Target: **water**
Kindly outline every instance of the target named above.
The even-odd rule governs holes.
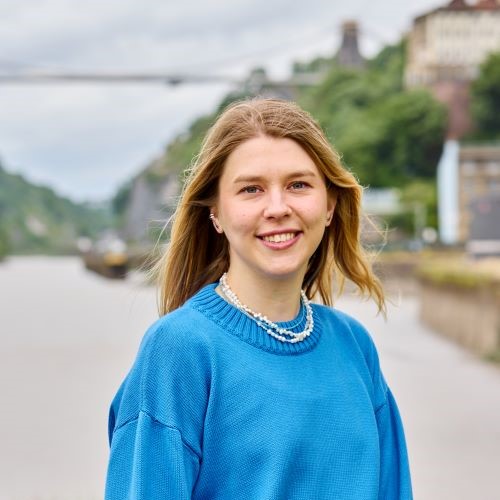
[[[45,500],[102,499],[108,452],[106,426],[109,403],[133,359],[144,330],[156,317],[154,291],[135,282],[108,281],[86,271],[77,258],[13,258],[0,265],[0,332],[2,343],[0,355],[0,390],[2,405],[0,431],[0,499]]]

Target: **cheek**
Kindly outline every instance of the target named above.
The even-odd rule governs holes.
[[[318,223],[322,223],[326,220],[327,212],[327,205],[326,200],[314,200],[303,208],[303,215],[311,224]]]
[[[233,233],[245,233],[254,229],[254,217],[251,211],[237,203],[227,203],[221,207],[221,219],[227,231]]]
[[[235,228],[239,233],[244,234],[252,232],[252,234],[255,230],[255,225],[252,217],[249,213],[245,211],[241,211],[233,217],[233,220]]]

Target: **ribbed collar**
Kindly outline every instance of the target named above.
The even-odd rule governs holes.
[[[190,306],[202,313],[229,333],[254,346],[265,351],[281,355],[294,355],[308,352],[316,346],[321,336],[321,326],[316,309],[313,304],[314,328],[310,335],[302,341],[293,344],[279,341],[258,326],[256,322],[220,296],[215,290],[219,282],[217,282],[205,286],[200,290],[187,302],[185,306]],[[305,320],[305,313],[303,304],[296,318],[288,322],[280,322],[276,324],[295,332],[303,331]]]

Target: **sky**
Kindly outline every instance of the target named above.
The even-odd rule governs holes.
[[[358,20],[360,31],[360,50],[364,56],[371,57],[386,44],[396,43],[410,28],[414,17],[445,4],[448,0],[377,0],[310,0],[292,3],[288,0],[213,0],[209,2],[190,0],[85,0],[0,0],[0,75],[30,71],[61,72],[111,72],[220,75],[242,79],[255,67],[264,67],[271,77],[278,79],[287,77],[294,61],[306,61],[318,56],[332,56],[340,44],[342,21]],[[23,174],[30,181],[50,186],[60,194],[78,201],[102,201],[113,196],[118,188],[162,153],[170,140],[184,131],[195,118],[212,111],[225,94],[236,87],[229,83],[210,83],[170,86],[162,84],[25,84],[0,83],[0,161],[7,171]]]

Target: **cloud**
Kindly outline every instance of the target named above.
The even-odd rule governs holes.
[[[12,8],[3,20],[3,29],[0,35],[0,43],[7,53],[23,62],[42,62],[53,64],[83,65],[105,59],[109,65],[115,56],[120,64],[128,59],[133,65],[144,60],[157,63],[157,67],[168,67],[170,61],[182,61],[187,53],[204,55],[212,48],[212,56],[223,50],[231,53],[247,40],[255,47],[264,46],[269,43],[269,36],[281,35],[279,27],[292,24],[295,16],[300,15],[303,22],[308,20],[303,13],[311,10],[301,7],[299,11],[283,0],[271,2],[260,0],[199,2],[187,1],[178,3],[152,1],[140,2],[128,0],[100,2],[90,1],[77,3],[60,0],[36,1],[26,0],[19,4],[12,2]],[[163,53],[163,63],[158,64],[157,51],[155,47],[167,49]],[[184,45],[193,51],[178,50]],[[268,32],[265,41],[260,35]]]
[[[125,86],[115,87],[77,86],[45,87],[6,87],[0,95],[0,105],[1,109],[10,108],[10,121],[0,120],[1,154],[9,170],[23,171],[30,179],[51,184],[64,193],[79,199],[91,198],[98,199],[112,195],[117,186],[133,175],[151,159],[162,152],[168,139],[181,131],[190,120],[211,110],[214,98],[219,99],[229,90],[227,86],[217,86],[200,88],[193,86],[174,88]]]
[[[339,1],[313,0],[293,4],[284,0],[215,0],[210,2],[150,0],[88,0],[84,2],[73,0],[0,0],[2,27],[0,31],[0,72],[35,68],[58,71],[166,71],[202,74],[222,73],[242,77],[252,67],[265,65],[274,77],[282,77],[288,73],[292,59],[309,59],[316,54],[332,55],[339,41],[339,25],[347,18],[360,19],[364,37],[360,47],[372,55],[384,41],[396,41],[401,33],[410,23],[411,16],[442,3],[430,0],[417,0],[410,4],[394,0],[375,2],[364,0]],[[100,198],[112,194],[113,190],[163,149],[165,143],[196,117],[211,110],[229,87],[218,85],[172,87],[128,85],[104,86],[75,84],[64,86],[0,86],[0,155],[8,167],[25,172],[29,177],[48,182],[75,198]]]

